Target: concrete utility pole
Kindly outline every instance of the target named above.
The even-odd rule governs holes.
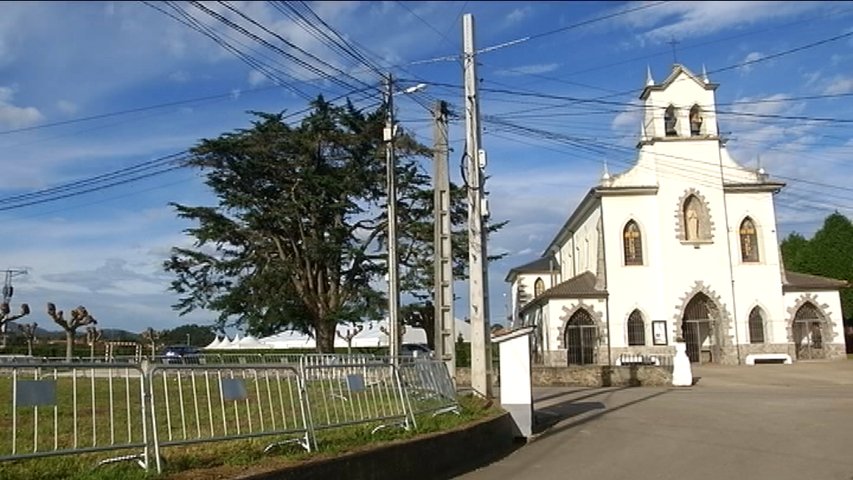
[[[387,222],[388,233],[387,237],[388,265],[388,308],[389,330],[389,354],[394,363],[400,353],[400,340],[399,307],[400,303],[397,243],[397,220],[396,207],[397,199],[396,176],[396,163],[394,147],[394,141],[395,133],[393,99],[394,94],[392,77],[390,73],[386,79],[387,97],[386,102],[387,110],[386,125],[384,131],[384,139],[386,146],[387,185],[388,189]]]
[[[12,281],[15,276],[25,275],[28,271],[20,269],[4,269],[5,277],[2,292],[2,301],[0,304],[10,304],[14,291]],[[0,323],[0,349],[5,349],[7,345],[7,330],[9,322],[4,321]]]
[[[436,358],[443,360],[452,379],[456,379],[455,348],[455,322],[453,308],[453,285],[450,204],[451,200],[449,174],[448,116],[447,105],[443,100],[435,103],[433,114],[434,124],[434,232],[434,274],[435,340]]]
[[[472,14],[465,14],[463,18],[463,35],[466,137],[467,171],[469,238],[469,296],[471,331],[471,379],[473,391],[486,398],[492,397],[491,379],[490,326],[488,307],[487,264],[487,251],[482,223],[487,211],[484,195],[484,169],[486,165],[485,151],[481,149],[481,132],[477,90],[478,80],[476,73],[476,55],[474,43],[474,22]]]

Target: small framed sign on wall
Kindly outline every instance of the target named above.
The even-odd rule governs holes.
[[[666,327],[666,321],[652,321],[652,329],[653,345],[657,346],[662,345],[667,345],[668,343]]]

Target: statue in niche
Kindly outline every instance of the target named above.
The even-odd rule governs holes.
[[[699,214],[694,201],[689,204],[686,213],[686,239],[692,241],[699,240]]]
[[[691,110],[690,119],[691,135],[696,136],[701,134],[701,130],[703,119],[699,108],[695,107]]]

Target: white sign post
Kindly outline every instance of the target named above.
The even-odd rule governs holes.
[[[515,436],[527,438],[532,437],[533,417],[533,407],[531,361],[531,335],[536,327],[530,326],[517,329],[491,338],[492,343],[499,345],[500,364],[499,373],[501,406],[511,415],[515,425]]]

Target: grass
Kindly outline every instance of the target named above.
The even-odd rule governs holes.
[[[461,399],[461,415],[424,416],[417,418],[417,431],[387,428],[371,434],[377,418],[388,417],[386,423],[401,416],[401,406],[382,378],[367,375],[364,391],[352,392],[341,386],[341,378],[313,382],[307,388],[316,426],[355,422],[353,426],[322,430],[317,433],[318,450],[309,454],[293,443],[273,450],[271,455],[263,454],[264,447],[272,442],[292,439],[299,425],[298,404],[290,394],[296,378],[271,371],[269,375],[243,377],[242,384],[247,395],[236,401],[222,398],[218,378],[166,372],[151,383],[158,406],[154,413],[157,434],[161,442],[228,436],[237,433],[268,432],[274,417],[279,435],[248,440],[211,442],[160,448],[165,461],[163,476],[142,470],[130,461],[94,468],[98,461],[122,455],[138,454],[143,450],[138,447],[124,450],[0,462],[0,480],[52,479],[93,480],[120,478],[129,480],[155,478],[209,478],[191,473],[211,469],[234,468],[236,474],[258,464],[282,467],[313,458],[327,457],[381,443],[454,428],[497,413],[495,408],[485,408],[475,399]],[[55,376],[56,406],[19,407],[16,412],[16,453],[32,452],[35,445],[41,451],[142,443],[142,423],[139,413],[141,409],[140,380],[126,374],[114,377],[93,375],[74,379],[60,374]],[[0,377],[0,457],[12,454],[12,382],[10,377]],[[436,408],[428,403],[419,403],[414,407]],[[42,378],[50,372],[40,372]]]

